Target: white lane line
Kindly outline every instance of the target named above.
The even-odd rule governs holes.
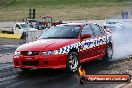
[[[0,51],[5,50],[7,50],[13,48],[17,48],[21,45],[0,45]]]
[[[6,48],[2,47],[4,48],[0,48],[0,51],[5,50],[11,49],[14,48],[18,48],[16,47],[4,47]]]
[[[0,47],[19,47],[21,45],[0,45]]]
[[[3,48],[3,50],[10,49],[12,48],[10,48],[6,47],[8,48]]]

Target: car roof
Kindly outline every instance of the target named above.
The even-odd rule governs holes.
[[[76,22],[72,23],[60,24],[63,26],[67,25],[71,26],[69,25],[73,26],[71,25],[76,26],[82,26],[88,24],[92,24],[87,22],[81,22],[83,23],[79,22],[75,23]]]
[[[27,24],[24,22],[18,22],[15,24]]]
[[[104,23],[103,26],[119,26],[120,24],[121,23],[113,24],[108,24]]]

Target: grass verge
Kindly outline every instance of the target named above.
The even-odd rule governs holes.
[[[28,10],[31,8],[35,8],[36,10],[36,17],[38,20],[40,16],[46,16],[44,15],[52,16],[54,20],[85,20],[96,19],[94,20],[109,18],[118,14],[120,14],[123,9],[131,8],[132,3],[122,3],[120,2],[121,0],[86,0],[36,0],[14,0],[16,1],[11,0],[13,1],[5,7],[0,9],[0,21],[20,21],[24,18],[28,17]],[[8,1],[10,0],[6,0]]]

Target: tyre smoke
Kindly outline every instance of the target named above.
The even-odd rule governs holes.
[[[114,42],[113,45],[113,51],[114,49],[113,56],[113,60],[117,60],[121,58],[127,57],[131,55],[132,55],[132,22],[130,23],[123,23],[124,26],[125,24],[125,28],[123,29],[114,31],[112,35],[113,41]]]

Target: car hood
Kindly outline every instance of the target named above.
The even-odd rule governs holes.
[[[63,47],[74,43],[78,41],[77,39],[40,39],[42,40],[38,40],[33,42],[27,43],[23,45],[22,45],[16,49],[18,50],[16,51],[40,51],[55,50]]]

